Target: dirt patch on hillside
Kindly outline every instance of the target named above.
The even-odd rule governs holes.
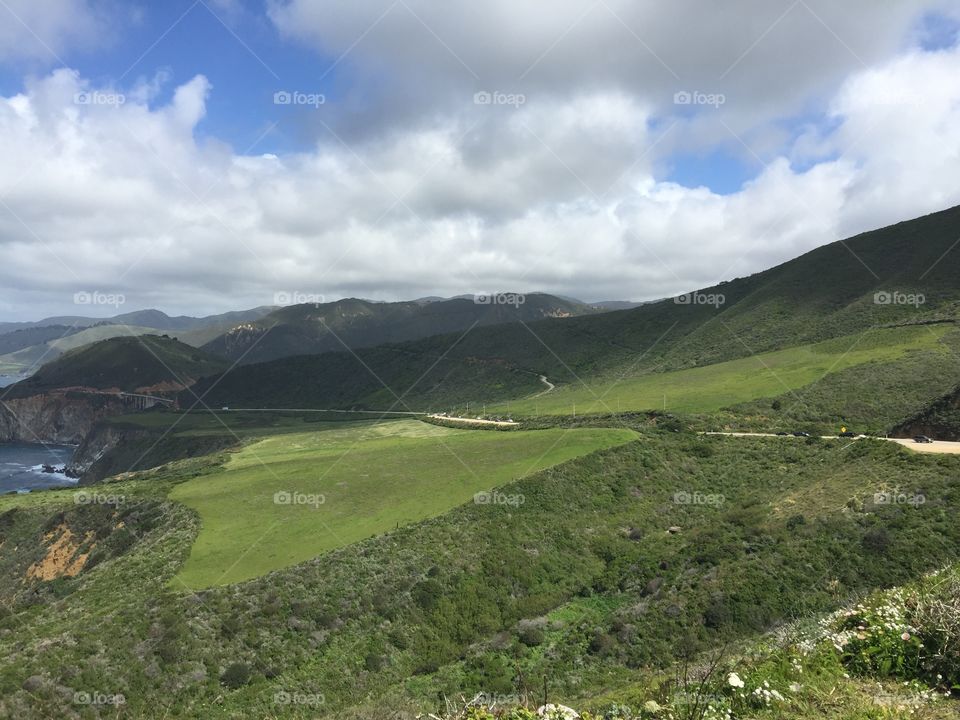
[[[90,530],[81,538],[77,538],[66,524],[62,524],[44,536],[44,540],[47,545],[47,553],[44,558],[28,568],[26,575],[28,579],[48,581],[61,577],[73,577],[81,572],[96,544],[92,542],[96,534]]]

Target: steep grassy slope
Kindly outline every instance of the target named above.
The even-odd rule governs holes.
[[[251,444],[230,459],[222,471],[178,486],[169,496],[199,512],[203,529],[178,580],[193,588],[240,581],[320,555],[325,552],[428,517],[436,516],[484,491],[567,460],[634,439],[637,435],[626,429],[588,429],[498,433],[448,429],[410,420],[381,423],[368,423],[307,434],[285,435]]]
[[[804,429],[816,434],[834,434],[843,426],[855,431],[880,435],[901,433],[897,428],[908,418],[922,416],[930,406],[942,398],[960,377],[960,331],[944,333],[930,349],[911,350],[900,359],[877,360],[825,375],[809,385],[757,400],[739,404],[689,420],[692,428],[767,431]],[[937,326],[929,326],[924,329],[932,334]]]
[[[227,362],[167,337],[147,335],[139,337],[113,338],[67,352],[56,360],[45,365],[33,376],[9,388],[4,396],[13,399],[65,388],[117,389],[129,392],[153,388],[159,391],[180,389],[190,384],[198,377],[223,370]]]
[[[960,207],[821,247],[771,270],[702,290],[696,297],[725,301],[716,305],[668,300],[634,309],[591,316],[475,328],[464,336],[449,335],[358,351],[357,358],[343,352],[280,360],[260,366],[236,369],[216,390],[218,400],[248,406],[265,406],[274,395],[305,405],[389,407],[390,393],[377,393],[385,385],[402,395],[416,381],[407,401],[422,407],[453,402],[480,402],[519,397],[543,388],[531,380],[542,373],[558,386],[579,384],[581,378],[612,377],[690,368],[859,333],[872,328],[956,319],[960,295],[955,279],[960,271],[960,253],[950,251],[960,233]],[[472,379],[471,370],[486,374]]]
[[[545,294],[535,293],[523,296],[517,295],[490,296],[491,303],[484,303],[462,298],[432,302],[377,303],[358,299],[347,299],[329,303],[301,304],[279,309],[260,320],[239,325],[204,346],[209,352],[248,364],[292,356],[369,347],[447,333],[462,333],[470,328],[520,321],[529,322],[549,317],[569,317],[594,313],[599,309]]]

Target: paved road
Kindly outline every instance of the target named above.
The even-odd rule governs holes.
[[[897,443],[912,450],[929,453],[954,454],[960,454],[960,442],[936,441],[929,443],[918,443],[908,438],[876,438]],[[706,435],[719,435],[741,437],[783,437],[792,438],[792,435],[780,436],[773,433],[727,432],[705,432]],[[865,437],[861,435],[854,438],[840,438],[834,434],[833,436],[819,436],[823,439],[848,439],[853,440]]]

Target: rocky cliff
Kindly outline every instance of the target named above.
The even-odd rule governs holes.
[[[128,402],[116,397],[65,392],[51,392],[24,397],[10,398],[0,401],[0,442],[48,443],[57,444],[80,444],[100,419],[128,411]]]
[[[72,462],[72,469],[80,475],[80,485],[90,485],[119,474],[150,469],[173,461],[206,455],[236,446],[239,442],[238,438],[228,431],[218,434],[194,436],[169,433],[163,428],[147,428],[114,422],[100,422],[89,434],[77,449]]]

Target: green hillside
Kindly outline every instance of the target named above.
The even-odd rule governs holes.
[[[537,414],[607,413],[620,411],[659,410],[687,413],[707,412],[759,398],[780,396],[819,381],[828,375],[867,363],[881,364],[896,361],[909,353],[926,350],[949,356],[950,350],[939,342],[948,333],[957,333],[953,324],[930,326],[880,329],[817,343],[762,353],[744,358],[688,369],[642,375],[590,379],[584,383],[568,385],[550,392],[521,400],[489,406],[488,412],[531,416]]]

